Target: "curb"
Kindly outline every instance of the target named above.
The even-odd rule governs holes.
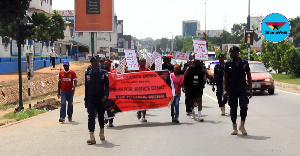
[[[280,82],[275,81],[274,84],[275,86],[279,86],[283,88],[288,88],[293,89],[297,91],[300,91],[300,85],[291,84]]]

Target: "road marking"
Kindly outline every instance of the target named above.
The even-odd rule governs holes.
[[[219,101],[215,98],[205,93],[203,93],[204,95],[216,102],[217,102]],[[229,107],[229,105],[227,104],[224,106]]]
[[[291,94],[300,96],[300,94],[286,91],[277,89],[274,90],[278,91]]]

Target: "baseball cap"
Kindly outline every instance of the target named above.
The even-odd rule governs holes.
[[[65,65],[69,66],[69,61],[68,60],[64,60],[63,63],[63,65]]]
[[[220,54],[219,53],[218,58],[224,58],[224,54]]]

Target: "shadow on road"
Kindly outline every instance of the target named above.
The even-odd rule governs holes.
[[[272,137],[260,136],[246,135],[238,135],[238,137],[246,139],[260,140],[266,140],[271,138]]]
[[[74,121],[70,122],[66,122],[63,124],[70,124],[75,125],[79,125],[81,123]]]
[[[111,143],[107,141],[102,141],[102,144],[97,144],[94,146],[108,148],[112,148],[116,146],[121,146],[119,145],[118,145]]]
[[[204,120],[204,123],[216,124],[225,123],[222,121],[218,121],[208,120]]]
[[[111,128],[108,129],[115,130],[120,130],[132,128],[150,127],[154,127],[169,126],[184,125],[191,125],[194,123],[181,123],[181,122],[178,124],[170,122],[163,123],[157,122],[149,122],[140,124],[126,125],[122,125]]]

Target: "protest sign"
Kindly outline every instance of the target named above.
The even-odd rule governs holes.
[[[128,70],[139,70],[138,62],[137,59],[136,54],[134,49],[125,49],[124,51],[127,64]]]
[[[180,52],[176,52],[175,55],[175,59],[179,60],[177,59],[182,60],[189,60],[189,57],[190,53],[188,52],[184,53]]]
[[[195,56],[196,61],[197,60],[201,60],[205,61],[208,60],[208,56],[207,45],[206,43],[208,43],[204,40],[195,40],[197,39],[193,40],[193,44]]]

